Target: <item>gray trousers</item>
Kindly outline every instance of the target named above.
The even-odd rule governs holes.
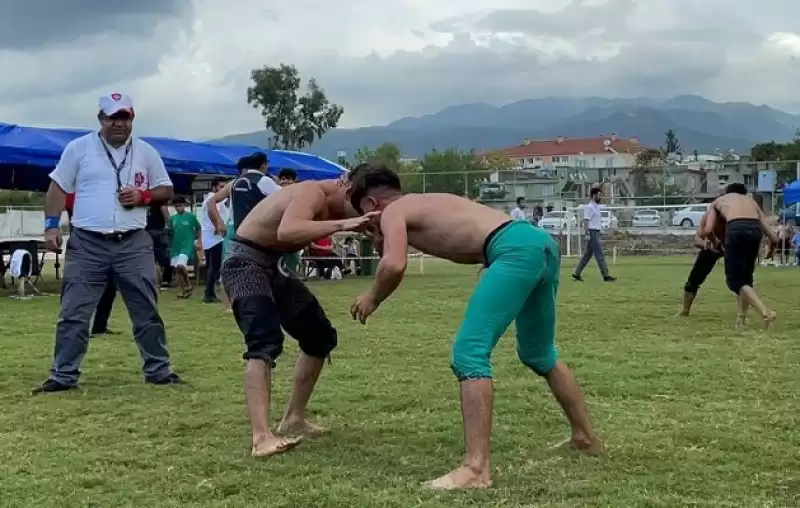
[[[579,261],[574,273],[575,277],[580,275],[594,255],[600,270],[603,277],[608,277],[609,273],[600,238],[600,232],[597,230],[589,230],[589,236],[587,244],[583,254]]]
[[[80,374],[80,366],[88,348],[90,320],[104,291],[109,278],[113,277],[130,316],[135,340],[143,360],[143,370],[146,381],[160,381],[171,374],[169,354],[167,350],[164,325],[158,313],[155,264],[151,237],[143,230],[123,238],[105,238],[78,228],[73,228],[66,246],[64,271],[61,292],[61,305],[56,331],[54,358],[49,378],[65,385],[76,385]]]

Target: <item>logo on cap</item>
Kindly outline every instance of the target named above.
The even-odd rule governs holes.
[[[120,101],[122,97],[122,95],[118,93],[112,93],[111,96],[112,100],[116,101]]]

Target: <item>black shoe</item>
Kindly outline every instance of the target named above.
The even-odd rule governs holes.
[[[614,282],[618,279],[616,277],[608,276],[607,276],[602,279],[606,282]]]
[[[218,298],[214,297],[206,297],[208,296],[204,297],[202,301],[205,303],[219,303],[220,300]]]
[[[32,391],[33,395],[44,393],[50,393],[67,391],[79,388],[77,385],[66,385],[51,379],[49,379],[43,383],[43,384]]]
[[[146,383],[159,386],[168,385],[173,385],[184,384],[183,380],[175,373],[171,373],[166,377],[158,381],[148,380],[147,379]]]
[[[584,281],[580,275],[572,274],[571,277],[574,281],[582,282]]]

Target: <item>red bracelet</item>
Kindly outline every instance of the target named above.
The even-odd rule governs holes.
[[[141,199],[141,203],[145,205],[149,205],[152,201],[152,193],[148,190],[140,190],[139,192]]]

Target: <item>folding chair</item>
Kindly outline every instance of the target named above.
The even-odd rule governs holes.
[[[31,278],[33,274],[41,271],[34,268],[37,260],[28,250],[22,249],[15,249],[12,254],[8,266],[8,270],[12,279],[12,284],[16,284],[17,290],[16,299],[25,300],[32,298],[32,296],[26,295],[25,288],[26,284],[32,289],[34,293],[40,293],[39,289]]]

